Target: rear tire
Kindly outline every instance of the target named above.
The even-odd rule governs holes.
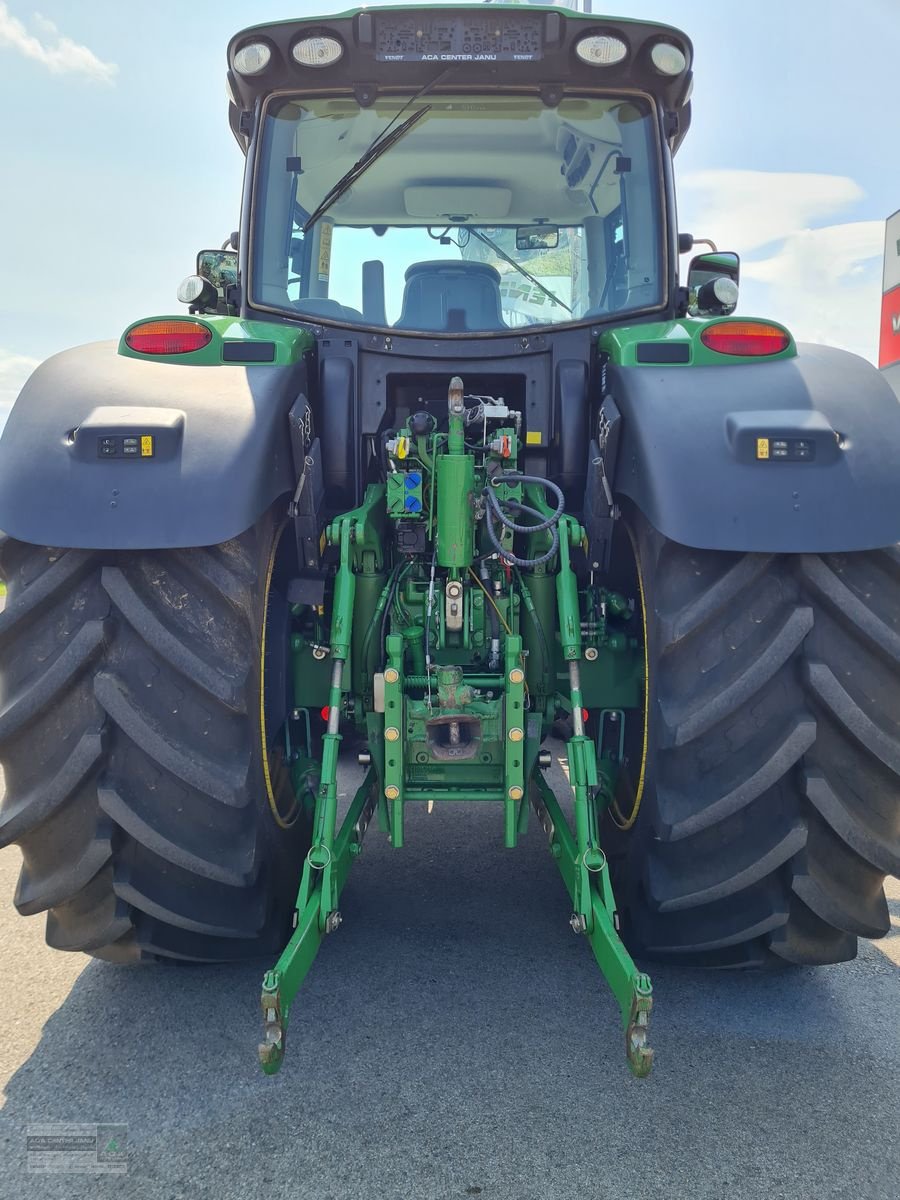
[[[261,721],[261,650],[266,612],[288,613],[279,597],[282,551],[276,555],[280,528],[270,512],[249,532],[222,545],[203,549],[112,553],[37,547],[7,539],[0,550],[0,570],[8,585],[7,604],[0,618],[0,755],[7,789],[0,808],[0,845],[18,842],[24,859],[14,902],[23,915],[46,912],[46,940],[52,946],[119,962],[155,957],[203,961],[231,960],[271,952],[283,944],[309,833],[307,814],[293,796],[286,770],[272,770],[275,806],[291,827],[281,828],[267,796]],[[269,632],[269,656],[288,655],[285,616]]]
[[[855,957],[858,937],[877,938],[887,933],[891,924],[882,885],[886,873],[900,874],[900,554],[897,549],[826,555],[762,555],[694,550],[667,540],[633,512],[626,520],[640,565],[646,604],[649,674],[648,746],[644,792],[633,826],[623,832],[609,816],[607,833],[625,876],[621,885],[627,939],[638,954],[712,966],[833,963]]]

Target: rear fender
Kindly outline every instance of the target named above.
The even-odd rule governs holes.
[[[94,549],[176,548],[221,543],[247,530],[279,496],[293,492],[294,479],[287,413],[307,387],[307,368],[304,359],[283,365],[192,365],[149,361],[117,354],[115,341],[85,345],[54,356],[34,371],[15,404],[0,441],[0,529],[17,539],[36,544]]]
[[[874,549],[900,542],[900,404],[885,380],[868,362],[848,352],[801,344],[797,356],[776,361],[687,367],[645,366],[607,367],[607,391],[622,413],[621,436],[614,472],[613,492],[633,502],[660,532],[674,541],[697,548],[751,552],[831,552]]]

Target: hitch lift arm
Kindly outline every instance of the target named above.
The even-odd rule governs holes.
[[[556,577],[559,647],[568,668],[568,694],[575,734],[567,742],[570,784],[573,792],[574,829],[570,828],[558,800],[544,778],[537,763],[526,773],[523,746],[526,724],[522,639],[510,631],[506,641],[503,677],[496,676],[503,691],[502,738],[506,747],[502,789],[487,793],[472,783],[464,787],[435,785],[430,790],[406,786],[402,731],[412,718],[405,686],[422,686],[422,680],[404,679],[402,638],[392,633],[386,640],[388,664],[384,674],[384,709],[367,717],[370,739],[390,737],[395,748],[387,758],[378,754],[337,832],[337,772],[340,743],[339,722],[343,692],[350,689],[349,668],[356,590],[351,551],[371,537],[370,507],[364,506],[330,526],[327,538],[339,551],[331,624],[332,667],[327,731],[323,738],[321,776],[315,799],[312,843],[305,860],[295,909],[294,932],[274,968],[265,974],[261,997],[265,1037],[258,1051],[263,1071],[272,1075],[282,1066],[290,1009],[324,938],[340,926],[339,897],[376,806],[396,848],[403,843],[403,808],[406,801],[425,799],[503,799],[506,846],[514,846],[526,814],[528,791],[570,896],[572,929],[586,937],[621,1011],[628,1065],[637,1077],[649,1074],[654,1056],[646,1041],[653,994],[649,977],[638,970],[620,938],[608,863],[599,839],[600,817],[612,798],[608,771],[599,769],[594,741],[585,735],[581,689],[582,630],[577,579],[570,562],[570,550],[584,535],[578,523],[566,515],[559,518],[559,569]]]

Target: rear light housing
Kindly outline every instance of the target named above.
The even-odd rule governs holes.
[[[581,60],[589,65],[603,67],[616,65],[624,61],[628,54],[628,46],[621,38],[608,34],[589,35],[580,39],[576,45],[575,50],[577,55]]]
[[[708,326],[700,333],[700,339],[704,346],[718,353],[734,356],[751,357],[772,356],[783,352],[789,348],[792,340],[790,335],[785,329],[772,323],[759,321],[722,321]]]
[[[344,51],[343,44],[336,38],[324,35],[303,38],[292,47],[292,56],[299,65],[318,69],[334,65],[343,57]]]
[[[244,76],[251,77],[262,73],[268,66],[272,57],[272,51],[270,46],[263,42],[248,43],[237,50],[234,56],[233,63],[235,70]]]
[[[185,354],[197,351],[206,347],[212,339],[212,330],[207,326],[199,322],[183,320],[158,320],[145,322],[131,328],[125,336],[125,344],[133,351],[144,354],[161,356]]]

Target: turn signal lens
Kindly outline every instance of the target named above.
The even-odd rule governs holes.
[[[151,355],[175,355],[188,353],[199,350],[208,345],[212,338],[212,332],[209,327],[198,322],[172,320],[145,322],[129,330],[125,337],[125,344],[135,352]]]
[[[293,46],[292,55],[295,61],[301,66],[317,68],[331,66],[340,60],[344,53],[343,46],[336,38],[325,36],[314,36],[299,41]]]
[[[235,52],[233,62],[235,70],[245,76],[254,76],[264,71],[269,64],[272,56],[272,51],[270,46],[262,42],[246,44]]]
[[[582,38],[575,47],[577,56],[587,64],[599,66],[611,66],[620,63],[627,57],[628,47],[622,39],[609,35],[596,35]]]
[[[743,321],[728,321],[709,326],[700,333],[701,341],[707,348],[722,354],[741,356],[768,356],[780,353],[787,349],[791,343],[790,335],[782,328],[765,322]]]

